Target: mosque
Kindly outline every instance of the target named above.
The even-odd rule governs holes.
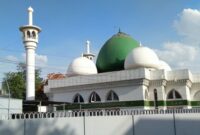
[[[90,41],[86,42],[87,51],[81,56],[73,60],[69,66],[65,77],[61,79],[49,80],[47,85],[45,87],[44,91],[48,96],[50,101],[68,102],[72,104],[66,106],[68,109],[77,109],[81,107],[83,109],[137,109],[150,109],[157,108],[161,109],[174,108],[190,108],[199,106],[200,92],[200,75],[191,73],[188,69],[174,70],[164,61],[159,58],[153,50],[147,47],[143,46],[129,35],[119,30],[119,32],[106,41],[99,53],[95,64],[93,60],[95,55],[90,52]],[[62,110],[62,106],[57,108],[58,110]]]
[[[57,106],[56,110],[69,109],[118,109],[150,109],[157,108],[155,109],[179,108],[189,108],[198,107],[200,104],[200,74],[192,74],[188,69],[172,70],[170,66],[164,61],[160,59],[153,50],[140,44],[140,43],[127,34],[120,31],[108,39],[102,47],[99,53],[95,65],[94,58],[94,54],[90,52],[90,42],[86,41],[86,52],[81,55],[83,56],[74,59],[68,67],[66,75],[56,79],[49,79],[47,84],[44,88],[45,93],[51,102],[59,102],[68,103],[67,105],[61,106]],[[26,52],[26,101],[35,101],[35,51],[37,47],[39,34],[41,30],[39,26],[33,25],[33,10],[30,6],[28,9],[28,25],[21,26],[20,30],[23,34],[23,41]]]

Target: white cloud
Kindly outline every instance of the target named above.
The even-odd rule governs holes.
[[[35,54],[36,64],[45,64],[46,65],[48,61],[48,59],[46,55],[43,55]]]
[[[167,61],[172,67],[179,68],[197,68],[194,66],[199,66],[200,60],[199,61],[200,53],[200,49],[194,46],[190,46],[179,42],[168,42],[163,45],[163,49],[157,50],[154,51],[158,54],[158,55],[160,59]],[[192,66],[194,67],[191,67]]]
[[[17,62],[18,60],[18,58],[12,55],[10,55],[6,56],[6,58],[7,60]]]
[[[184,9],[180,14],[178,19],[174,21],[174,27],[176,30],[178,35],[181,35],[182,37],[180,41],[172,42],[166,42],[163,44],[163,48],[159,50],[155,50],[159,57],[169,63],[172,67],[173,68],[188,68],[194,71],[196,71],[200,69],[200,37],[199,39],[200,31],[200,11],[195,9]]]
[[[36,66],[41,67],[47,66],[48,58],[46,55],[40,55],[36,53],[35,56],[35,60]],[[22,56],[25,62],[26,58],[26,54],[24,53],[23,52]]]
[[[199,44],[200,42],[200,37],[199,39],[200,31],[200,11],[196,9],[192,9],[188,8],[190,9],[184,9],[179,16],[179,19],[174,21],[174,26],[176,30],[179,35],[184,36],[186,43],[188,40],[188,43],[193,44]]]

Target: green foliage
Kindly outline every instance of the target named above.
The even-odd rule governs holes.
[[[5,91],[6,90],[8,94],[9,92],[8,87],[9,87],[12,99],[13,98],[25,99],[26,85],[26,71],[25,64],[23,63],[19,63],[17,66],[17,71],[15,72],[11,72],[5,73],[5,77],[3,78],[2,87]],[[36,69],[35,72],[35,83],[36,95],[36,99],[40,100],[47,99],[46,95],[44,94],[42,90],[43,88],[43,79],[40,77],[41,71],[40,69]]]
[[[25,81],[23,77],[23,73],[21,72],[8,72],[7,74],[6,72],[4,79],[3,77],[2,88],[8,92],[6,93],[9,93],[8,86],[10,89],[11,97],[15,98],[19,98],[22,99],[25,91]]]

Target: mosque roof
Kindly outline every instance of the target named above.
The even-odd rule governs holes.
[[[109,39],[107,40],[101,49],[98,55],[96,63],[97,68],[99,73],[104,72],[114,71],[123,70],[124,68],[124,62],[126,57],[131,50],[139,46],[139,43],[134,39],[127,34],[120,31],[118,33],[114,35]]]
[[[167,64],[169,63],[164,62],[166,61],[160,60],[159,65],[159,69],[162,69],[167,71],[171,71],[171,67]]]
[[[69,66],[67,72],[67,76],[85,75],[97,74],[97,70],[96,66],[93,61],[85,57],[77,57],[79,58],[74,59]]]
[[[129,69],[142,68],[140,67],[145,68],[153,68],[158,69],[160,65],[159,65],[160,63],[158,62],[160,62],[158,57],[155,52],[151,49],[147,47],[141,46],[140,47],[133,49],[127,56],[125,60],[125,64],[124,65],[125,69]]]
[[[65,75],[60,73],[51,73],[47,75],[48,80],[62,79],[65,78]]]

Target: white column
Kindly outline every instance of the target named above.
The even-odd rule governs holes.
[[[33,47],[34,48],[30,47],[31,48],[27,47],[26,48],[26,71],[27,69],[26,76],[26,91],[27,89],[26,94],[26,100],[35,100],[35,48]]]
[[[28,15],[29,17],[28,24],[31,25],[33,24],[33,10],[30,6],[28,9]]]
[[[186,86],[186,99],[189,101],[191,101],[191,92],[190,87]],[[193,107],[190,105],[188,105],[188,109],[191,109]]]
[[[35,50],[37,46],[38,42],[38,34],[41,30],[38,26],[34,26],[33,23],[33,10],[30,6],[28,9],[28,25],[23,26],[19,28],[22,33],[23,31],[24,38],[23,36],[23,41],[26,51],[26,100],[35,100]],[[34,30],[36,38],[35,36],[33,39],[33,35],[31,35]],[[30,36],[27,36],[27,32],[29,31],[30,32]]]

